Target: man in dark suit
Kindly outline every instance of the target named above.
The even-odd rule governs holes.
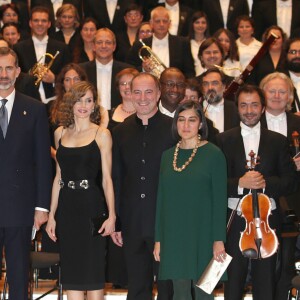
[[[249,15],[249,9],[248,5],[247,0],[230,0],[228,7],[224,7],[223,3],[227,3],[227,1],[215,0],[202,0],[202,9],[206,14],[208,18],[209,24],[210,33],[213,34],[220,28],[226,28],[235,33],[236,33],[236,26],[235,21],[238,16],[243,15]],[[225,24],[224,22],[225,19]]]
[[[55,1],[47,0],[31,0],[31,9],[37,6],[42,6],[46,7],[49,11],[51,26],[49,33],[51,34],[55,33],[55,27],[56,13],[57,9],[61,6],[57,6],[52,3]],[[75,6],[77,10],[80,17],[81,19],[82,17],[82,0],[63,0],[61,5],[66,4],[71,4]]]
[[[14,83],[20,72],[15,52],[8,48],[0,48],[0,99],[1,103],[0,114],[0,153],[1,157],[0,180],[0,261],[2,261],[2,249],[5,248],[5,254],[9,287],[9,297],[13,300],[28,300],[28,285],[30,241],[33,227],[38,231],[40,226],[47,221],[51,192],[51,176],[50,143],[46,110],[43,104],[16,91],[14,87]]]
[[[193,13],[193,10],[189,7],[185,5],[182,4],[181,1],[177,0],[166,0],[164,4],[160,4],[160,6],[164,6],[165,7],[169,10],[171,22],[171,25],[169,29],[169,33],[173,35],[182,36],[187,36],[189,32],[189,30],[190,20]]]
[[[254,3],[253,8],[252,16],[254,20],[255,24],[255,34],[256,38],[261,39],[262,35],[267,28],[273,25],[277,25],[281,27],[288,36],[292,35],[294,30],[300,28],[300,21],[298,12],[300,11],[300,2],[297,0],[285,1],[287,0],[273,1],[267,0],[265,1],[258,1]],[[281,16],[287,15],[288,18],[281,20]],[[290,12],[287,14],[285,12],[286,10]],[[286,25],[286,29],[282,28]],[[282,21],[282,24],[278,23]]]
[[[224,99],[223,94],[225,87],[225,79],[224,75],[221,71],[216,68],[211,68],[203,73],[201,85],[203,97],[203,101],[202,104],[207,118],[213,122],[213,126],[220,132],[223,132],[239,125],[240,120],[238,114],[236,106],[234,102],[227,99]]]
[[[59,52],[50,69],[45,73],[39,86],[39,90],[41,99],[44,103],[48,103],[54,96],[54,87],[55,77],[60,71],[63,66],[70,62],[70,54],[67,45],[48,37],[48,30],[51,25],[48,9],[44,7],[36,7],[32,9],[29,24],[32,32],[32,36],[31,38],[20,42],[15,45],[14,49],[18,56],[19,61],[19,65],[22,71],[26,73],[38,62],[43,63],[49,63],[51,59],[47,56],[40,61],[39,60],[46,52],[54,56],[58,50]]]
[[[83,11],[85,17],[91,17],[97,20],[99,24],[100,28],[105,27],[111,29],[115,33],[124,29],[125,28],[124,15],[126,9],[129,3],[136,2],[132,0],[118,0],[114,2],[105,0],[83,0]]]
[[[294,99],[293,93],[294,89],[292,81],[285,74],[276,72],[268,75],[261,81],[260,86],[263,91],[264,89],[266,100],[266,107],[265,112],[261,118],[261,125],[265,128],[279,133],[287,137],[291,146],[290,148],[290,152],[293,157],[297,153],[293,141],[293,133],[295,132],[300,133],[300,117],[289,111]],[[275,300],[279,300],[284,299],[292,287],[291,282],[294,275],[294,269],[293,267],[295,260],[296,240],[298,235],[298,231],[295,227],[293,221],[289,222],[286,218],[283,218],[282,235],[282,241],[280,245],[280,275],[276,287],[276,296]],[[293,209],[299,217],[300,215],[299,204],[300,188],[298,175],[298,184],[296,192],[286,197],[280,197],[280,206],[283,216],[287,216],[288,209]]]
[[[151,300],[154,274],[153,266],[154,234],[157,190],[161,156],[164,151],[174,145],[171,133],[172,118],[164,115],[159,111],[157,106],[160,96],[160,92],[158,79],[149,73],[141,73],[132,79],[131,87],[133,103],[137,113],[129,117],[121,124],[113,129],[113,177],[116,201],[116,207],[121,219],[122,231],[111,236],[116,244],[124,247],[125,258],[128,272],[128,300]],[[158,284],[159,299],[170,299],[160,293],[160,280]]]
[[[239,300],[243,298],[244,288],[250,259],[243,255],[239,247],[240,233],[245,230],[245,222],[241,214],[240,199],[251,190],[263,191],[270,199],[272,213],[269,217],[269,224],[271,228],[276,230],[276,234],[280,235],[280,213],[278,201],[279,197],[293,191],[295,183],[295,167],[289,154],[288,141],[283,135],[268,130],[261,127],[260,120],[265,104],[264,94],[260,89],[254,86],[244,85],[239,90],[236,95],[239,113],[241,121],[241,126],[232,129],[218,135],[217,140],[218,145],[224,153],[227,161],[228,173],[228,211],[230,215],[236,209],[237,209],[230,226],[227,237],[226,252],[233,257],[227,270],[228,280],[225,284],[225,300]],[[269,257],[260,259],[251,259],[252,294],[254,300],[274,300],[275,290],[277,253]],[[255,170],[247,171],[244,165],[249,165],[249,154],[251,150],[260,158]],[[275,249],[279,246],[275,243],[270,247]],[[259,252],[255,250],[253,256]]]
[[[115,107],[121,103],[121,97],[115,83],[115,77],[117,73],[124,69],[132,66],[128,64],[118,61],[113,58],[113,54],[116,48],[116,38],[114,34],[110,29],[106,28],[100,28],[96,33],[94,41],[95,60],[93,61],[80,64],[80,65],[86,72],[88,76],[89,81],[97,88],[98,94],[100,96],[101,104],[105,109],[109,110]]]
[[[286,69],[285,73],[290,77],[293,83],[294,87],[294,102],[290,105],[292,105],[292,111],[298,113],[296,114],[300,115],[300,37],[297,38],[289,39],[288,39],[285,44],[286,65]]]
[[[169,11],[164,7],[159,6],[151,11],[151,15],[150,24],[153,30],[153,36],[149,38],[143,39],[143,42],[152,49],[152,50],[163,63],[167,67],[175,67],[181,70],[188,79],[195,76],[194,64],[189,41],[185,38],[171,35],[168,32],[170,24],[170,18]],[[139,56],[139,51],[142,45],[139,41],[136,41],[129,52],[127,59],[127,62],[141,69],[142,68],[147,71],[151,71],[150,63],[147,61],[142,63],[142,61]]]

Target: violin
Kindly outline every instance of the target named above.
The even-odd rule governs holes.
[[[253,259],[263,259],[272,256],[277,251],[279,243],[274,230],[269,227],[268,219],[271,213],[271,202],[268,196],[262,193],[258,193],[256,189],[251,189],[251,193],[243,197],[241,201],[241,209],[242,215],[246,222],[246,226],[244,232],[241,233],[239,244],[243,256]],[[246,166],[250,170],[254,170],[259,158],[255,158],[255,154],[252,150],[249,154],[250,158],[250,166]]]

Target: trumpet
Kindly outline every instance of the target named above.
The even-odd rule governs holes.
[[[147,46],[140,38],[139,42],[143,45],[139,50],[139,56],[142,61],[147,61],[149,65],[150,71],[150,73],[158,78],[159,78],[162,72],[167,68],[164,64],[152,50],[149,46]]]
[[[29,71],[29,74],[35,77],[36,78],[35,83],[36,86],[41,82],[43,77],[51,67],[55,59],[60,52],[58,50],[54,56],[52,54],[48,53],[46,53],[40,57],[40,58]],[[43,63],[41,62],[44,57],[48,56],[52,59],[48,62],[50,63]]]

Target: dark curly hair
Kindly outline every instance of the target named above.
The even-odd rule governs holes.
[[[97,92],[93,85],[86,81],[82,81],[74,84],[71,88],[64,96],[62,100],[58,105],[57,117],[59,124],[65,128],[71,127],[74,123],[74,114],[73,109],[76,102],[81,98],[85,96],[88,91],[91,91],[93,95],[93,100],[95,104],[94,109],[90,115],[90,121],[98,125],[99,125],[101,120],[100,115],[100,107],[97,102]]]
[[[79,75],[81,81],[87,81],[87,75],[84,69],[82,69],[79,65],[74,63],[70,63],[63,67],[56,79],[55,88],[56,99],[54,103],[51,107],[50,116],[50,120],[52,124],[56,124],[58,123],[57,116],[58,107],[60,102],[61,102],[66,91],[64,87],[64,83],[65,75],[68,71],[73,70]]]

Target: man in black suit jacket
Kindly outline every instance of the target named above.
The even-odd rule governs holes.
[[[2,262],[2,249],[5,248],[5,252],[10,299],[27,300],[28,294],[29,255],[31,235],[33,226],[38,230],[43,223],[47,221],[51,192],[51,177],[50,144],[48,129],[48,124],[45,106],[37,101],[14,90],[14,83],[20,72],[15,52],[8,48],[0,48],[0,98],[2,103],[0,117],[0,154],[1,158],[0,179],[0,259]],[[8,102],[3,102],[4,97]],[[4,124],[8,124],[7,128]]]
[[[116,6],[114,12],[112,22],[110,19],[106,0],[83,0],[83,11],[85,17],[91,17],[97,20],[99,24],[100,28],[105,27],[111,29],[115,33],[124,29],[125,28],[124,15],[126,9],[129,3],[136,2],[132,0],[117,0]]]
[[[171,10],[177,8],[176,12],[178,12],[178,20],[177,27],[174,27],[174,31],[173,33],[170,27],[170,33],[174,35],[181,36],[187,36],[189,32],[190,19],[191,19],[193,12],[191,8],[187,6],[182,4],[181,1],[177,0],[166,0],[164,4],[160,4],[160,6],[163,6],[170,10],[170,14]],[[171,19],[171,27],[174,22],[171,17]]]
[[[46,7],[49,11],[49,14],[51,23],[51,27],[49,32],[51,36],[54,32],[55,34],[55,27],[56,13],[54,10],[53,1],[49,0],[31,0],[31,9],[37,6],[42,6]],[[64,4],[71,4],[75,6],[79,14],[80,18],[82,18],[82,0],[63,0],[62,2],[62,6]]]
[[[151,11],[151,15],[150,24],[153,30],[153,36],[149,38],[143,39],[143,42],[152,49],[155,54],[159,57],[166,67],[175,67],[181,70],[185,75],[187,79],[195,76],[194,63],[191,52],[190,43],[186,38],[171,35],[168,32],[170,24],[170,18],[168,10],[163,7],[159,6]],[[151,69],[148,62],[142,62],[139,56],[139,51],[142,45],[139,41],[136,41],[129,52],[127,59],[127,62],[141,69],[142,68],[147,71],[151,71]]]
[[[94,49],[96,57],[94,61],[83,63],[79,65],[86,71],[89,81],[94,85],[98,92],[99,97],[100,95],[101,104],[105,109],[109,110],[115,107],[121,103],[121,97],[115,83],[115,77],[117,73],[126,68],[133,67],[130,65],[113,59],[113,54],[116,48],[116,38],[114,34],[110,29],[106,28],[100,28],[96,33],[94,41]]]
[[[58,50],[59,52],[50,69],[43,77],[39,87],[42,101],[46,103],[54,97],[54,88],[55,76],[58,75],[62,67],[70,61],[70,54],[67,45],[48,37],[48,30],[51,25],[48,9],[44,7],[36,7],[32,9],[29,24],[32,31],[32,36],[31,38],[20,42],[15,45],[14,49],[18,56],[19,61],[19,65],[22,71],[26,73],[32,68],[45,53],[48,53],[54,56]],[[46,65],[51,60],[49,56],[46,56],[45,61]],[[41,92],[41,84],[44,90]]]
[[[224,24],[224,18],[223,13],[221,7],[221,0],[202,0],[202,9],[206,14],[208,18],[209,24],[210,33],[213,34],[219,29],[224,27],[235,33],[236,33],[236,26],[235,22],[237,17],[241,15],[249,15],[249,9],[248,5],[247,0],[230,0],[228,8],[225,8],[227,13],[226,24]]]
[[[207,118],[213,122],[214,127],[218,129],[219,132],[223,132],[239,125],[240,120],[236,106],[234,102],[227,99],[224,99],[223,94],[225,87],[225,79],[224,75],[221,71],[216,68],[211,68],[202,74],[201,88],[202,87],[203,100],[202,104]]]
[[[255,34],[256,38],[260,40],[265,30],[269,27],[273,25],[278,25],[277,12],[277,1],[265,0],[267,1],[258,1],[254,3],[253,8],[252,16],[254,20],[255,24]],[[300,6],[300,2],[297,0],[292,0],[291,13],[291,19],[286,20],[287,23],[290,23],[290,34],[293,34],[293,31],[300,28],[300,21],[299,16]],[[286,5],[284,0],[280,0],[284,4],[282,5]]]
[[[268,75],[261,81],[260,86],[265,91],[266,101],[266,107],[265,112],[261,118],[261,125],[265,128],[279,133],[287,137],[291,146],[290,149],[291,156],[296,155],[293,139],[293,133],[295,132],[300,133],[300,117],[290,112],[289,111],[294,100],[293,93],[294,88],[291,80],[285,74],[276,72]],[[298,231],[291,221],[289,224],[285,218],[284,220],[283,232],[288,232],[289,234],[283,234],[283,236],[280,248],[281,253],[280,258],[280,274],[278,282],[276,286],[276,296],[275,300],[280,300],[285,298],[291,288],[291,282],[294,275],[294,270],[293,265],[295,261],[295,256],[296,240],[298,235]],[[296,211],[297,216],[300,217],[299,204],[300,188],[298,175],[298,184],[296,192],[280,199],[281,209],[284,217],[287,215],[287,209],[291,208]]]
[[[251,189],[262,190],[270,198],[272,213],[269,218],[269,224],[271,228],[276,230],[276,234],[280,235],[280,214],[278,198],[293,191],[295,183],[295,167],[290,157],[287,139],[282,135],[268,130],[261,127],[260,118],[264,110],[264,93],[256,86],[244,85],[237,93],[238,109],[241,121],[241,126],[217,135],[217,143],[225,155],[227,161],[228,175],[228,209],[229,215],[236,207],[238,212],[234,216],[227,235],[226,252],[233,257],[227,270],[228,280],[225,284],[225,299],[232,300],[239,300],[243,298],[244,288],[250,259],[243,255],[239,247],[240,233],[245,230],[245,222],[240,213],[239,199],[248,194]],[[267,258],[251,260],[251,271],[253,300],[274,300],[275,290],[277,253]],[[249,154],[251,150],[260,158],[259,163],[253,171],[247,171],[245,166],[249,160]]]

